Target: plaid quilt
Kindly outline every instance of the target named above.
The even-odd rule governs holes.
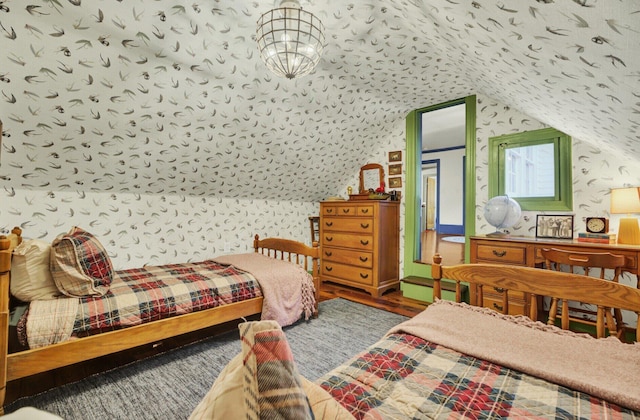
[[[493,419],[508,417],[519,418],[608,419],[640,419],[640,414],[577,391],[479,359],[471,357],[412,335],[399,333],[389,335],[341,366],[315,381],[358,419],[422,419],[445,418]]]
[[[72,332],[78,337],[126,327],[164,318],[241,301],[251,298],[262,296],[259,285],[253,275],[229,266],[210,261],[163,265],[116,271],[110,289],[103,297],[82,297]]]

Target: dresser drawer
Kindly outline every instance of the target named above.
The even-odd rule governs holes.
[[[491,244],[478,244],[475,258],[476,262],[486,262],[507,264],[520,265],[526,265],[526,248],[524,247],[505,245],[501,244],[497,245]]]
[[[488,295],[484,294],[483,297],[483,302],[482,306],[489,308],[504,314],[504,305],[502,299],[502,297],[498,297],[494,295]],[[508,315],[527,315],[524,302],[514,301],[511,298],[509,301]]]
[[[335,232],[323,232],[321,240],[321,246],[324,250],[325,247],[339,247],[350,248],[356,250],[364,250],[373,251],[373,237],[370,235],[364,235]]]
[[[334,231],[344,231],[356,233],[373,233],[373,218],[357,217],[358,218],[337,217],[323,217],[322,227],[325,232]]]
[[[326,279],[331,280],[331,276],[336,278],[364,285],[373,285],[373,271],[370,269],[352,266],[328,261],[323,259],[321,262],[321,274],[325,280]]]
[[[323,247],[322,252],[321,259],[328,261],[368,268],[372,268],[373,264],[373,256],[372,252],[342,249],[327,247]]]
[[[372,205],[359,205],[357,208],[357,214],[358,216],[362,216],[373,217],[374,215],[375,207]]]

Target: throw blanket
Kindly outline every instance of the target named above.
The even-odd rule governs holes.
[[[214,259],[217,263],[229,264],[239,269],[253,274],[259,283],[264,298],[261,319],[266,320],[275,320],[282,326],[288,326],[299,320],[303,314],[306,320],[312,316],[315,304],[313,278],[301,267],[295,264],[256,253],[221,256]]]
[[[401,332],[408,333],[468,355],[520,371],[606,400],[640,412],[640,389],[638,382],[640,375],[640,344],[622,344],[617,338],[597,339],[585,334],[577,334],[559,329],[539,322],[535,322],[524,316],[514,317],[506,316],[489,309],[443,301],[438,301],[413,318],[391,329],[388,334]]]

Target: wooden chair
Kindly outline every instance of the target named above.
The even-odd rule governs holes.
[[[311,239],[311,243],[317,242],[319,238],[319,223],[320,217],[318,216],[309,216],[310,228]]]
[[[594,270],[598,270],[600,279],[605,279],[605,270],[613,270],[613,278],[609,281],[618,282],[622,269],[625,265],[625,257],[622,255],[615,255],[611,253],[592,253],[568,251],[552,248],[542,248],[542,255],[545,259],[546,268],[550,270],[563,271],[567,269],[574,274],[577,267],[581,267],[584,271],[584,275],[588,275]],[[606,326],[610,334],[621,338],[624,332],[622,316],[620,309],[613,309],[613,315],[611,309],[606,309],[605,315],[606,319]],[[570,321],[590,325],[595,325],[595,323],[587,319],[569,316],[569,307],[568,302],[563,302],[561,310],[561,327],[568,330]],[[548,322],[549,326],[555,324],[556,316],[558,312],[558,298],[552,298],[549,313]]]

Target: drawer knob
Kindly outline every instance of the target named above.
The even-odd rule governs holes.
[[[332,252],[330,251],[325,251],[325,255],[329,257],[332,256]]]
[[[503,311],[504,307],[495,303],[493,303],[494,310],[495,309],[499,311]]]
[[[326,209],[326,212],[329,213],[333,213],[333,209]]]
[[[369,261],[368,260],[368,257],[361,257],[363,256],[359,257],[360,261],[365,262]]]
[[[325,266],[327,272],[328,270],[328,272],[332,271],[332,267],[330,266]]]
[[[494,287],[494,290],[497,292],[502,293],[506,290],[504,288],[496,287]]]
[[[360,243],[365,246],[369,244],[369,241],[367,240],[360,240]]]
[[[330,237],[326,236],[325,239],[326,241],[331,242],[333,239],[333,237]]]
[[[343,209],[343,213],[346,214],[348,214],[350,211],[350,209]]]
[[[506,255],[507,251],[502,251],[492,250],[492,253],[497,257],[502,257]]]
[[[326,226],[331,227],[333,224],[333,222],[325,222]]]
[[[368,224],[362,223],[361,222],[361,226],[363,229],[367,229],[370,225],[367,223]]]
[[[361,209],[362,213],[367,214],[369,210],[367,209],[362,209],[362,211]]]
[[[360,277],[363,279],[367,279],[369,276],[369,275],[364,273],[360,273]]]

